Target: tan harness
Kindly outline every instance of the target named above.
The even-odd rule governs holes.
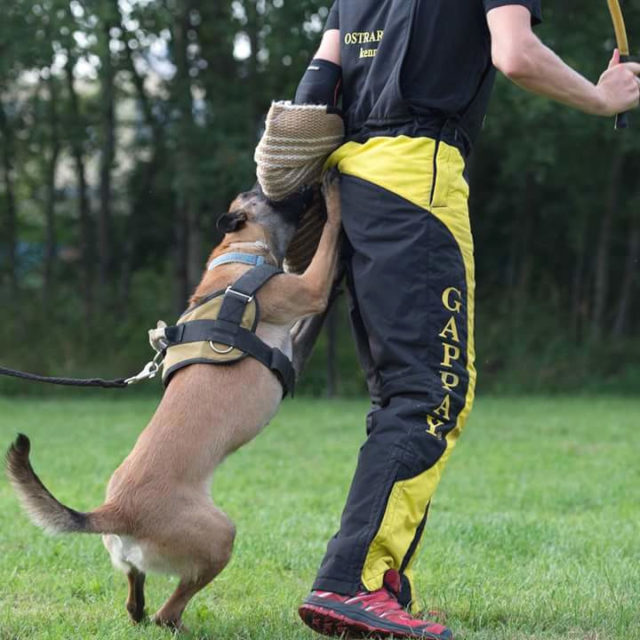
[[[229,364],[240,360],[246,357],[246,353],[235,347],[209,341],[199,341],[176,344],[168,348],[165,356],[163,368],[163,382],[167,383],[172,373],[185,366],[196,363]],[[196,321],[217,319],[224,300],[225,291],[218,291],[204,300],[197,306],[185,312],[178,320],[178,325]],[[257,324],[258,316],[255,298],[246,305],[240,326],[250,331],[255,331]]]
[[[254,333],[260,318],[259,307],[255,295],[266,282],[283,271],[269,264],[263,264],[249,270],[228,288],[214,293],[186,311],[174,326],[164,327],[151,331],[153,341],[161,347],[164,357],[162,378],[165,385],[169,384],[172,374],[184,367],[195,364],[229,365],[248,356],[255,358],[272,371],[278,378],[283,387],[284,395],[294,393],[295,375],[290,359],[281,351],[268,345]]]

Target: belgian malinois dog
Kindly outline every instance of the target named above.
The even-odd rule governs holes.
[[[7,474],[32,522],[53,533],[80,532],[101,534],[114,566],[128,575],[129,589],[126,607],[131,619],[137,623],[145,617],[144,584],[147,571],[166,572],[179,576],[178,587],[152,618],[157,624],[180,630],[183,611],[191,598],[217,576],[230,560],[235,533],[233,522],[213,502],[208,488],[214,471],[226,456],[255,437],[276,413],[284,392],[276,376],[259,362],[249,356],[230,366],[194,364],[176,371],[156,411],[129,454],[108,481],[105,504],[85,514],[64,506],[47,490],[33,470],[29,460],[30,441],[21,434],[7,452]],[[325,310],[336,267],[340,220],[339,188],[336,174],[327,174],[323,188],[328,216],[316,252],[307,269],[300,275],[282,273],[272,278],[257,294],[261,317],[255,333],[265,342],[291,356],[290,328],[296,320]],[[210,261],[227,252],[259,253],[280,266],[296,228],[295,221],[257,191],[239,195],[219,221],[220,228],[227,233],[211,254]],[[206,271],[191,299],[192,304],[234,283],[250,266],[231,262]]]

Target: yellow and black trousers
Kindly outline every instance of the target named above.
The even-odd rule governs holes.
[[[331,540],[313,588],[352,595],[363,587],[372,591],[381,588],[384,574],[391,567],[403,575],[402,604],[411,602],[411,569],[425,528],[429,506],[448,459],[465,424],[473,402],[475,381],[473,332],[474,314],[474,277],[473,246],[468,211],[468,186],[463,176],[464,160],[458,148],[428,137],[401,136],[373,137],[363,143],[349,142],[338,149],[327,162],[340,170],[343,226],[347,240],[346,265],[353,329],[362,365],[367,375],[373,408],[367,419],[367,439],[362,447],[338,533]]]

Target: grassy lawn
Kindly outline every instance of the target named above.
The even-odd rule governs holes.
[[[458,639],[497,640],[640,640],[640,400],[609,398],[480,398],[436,497],[416,574],[424,606],[445,610]],[[296,606],[308,590],[328,539],[336,528],[364,429],[365,401],[313,401],[298,399],[286,402],[279,416],[258,439],[231,457],[218,472],[212,489],[217,503],[228,512],[239,528],[233,560],[224,572],[193,600],[184,617],[192,638],[208,639],[303,639],[316,637],[297,620]],[[148,625],[132,628],[124,611],[125,578],[112,569],[98,536],[48,537],[25,520],[5,479],[0,482],[0,640],[169,638],[169,633]],[[0,399],[0,441],[5,448],[18,430],[32,438],[34,467],[56,496],[76,509],[88,510],[100,504],[107,478],[129,449],[153,410],[154,400],[105,394],[77,400]],[[151,575],[146,598],[152,613],[176,585],[169,577]]]

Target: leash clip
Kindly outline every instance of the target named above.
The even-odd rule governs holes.
[[[157,352],[152,361],[148,362],[142,370],[136,375],[125,380],[126,385],[131,385],[154,378],[158,372],[163,362],[158,362],[162,356],[162,352]]]

